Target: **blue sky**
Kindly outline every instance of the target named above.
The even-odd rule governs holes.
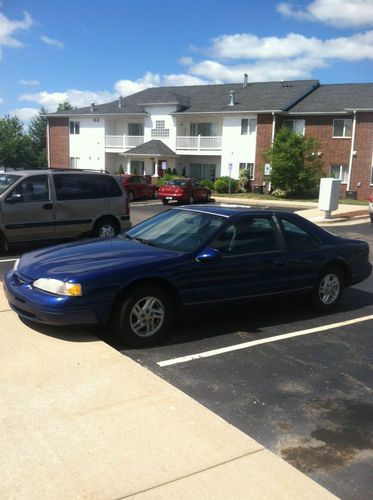
[[[8,114],[16,114],[26,123],[42,105],[49,111],[55,111],[58,103],[66,100],[78,107],[94,102],[98,104],[153,86],[241,82],[244,72],[248,73],[250,81],[318,79],[323,83],[373,82],[373,0],[315,0],[293,1],[211,0],[187,1],[113,0],[105,2],[97,0],[0,0],[0,117]]]

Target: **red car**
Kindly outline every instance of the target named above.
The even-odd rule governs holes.
[[[155,199],[157,196],[157,187],[149,182],[144,176],[142,176],[131,174],[124,174],[121,178],[122,183],[127,192],[128,198],[131,203],[134,199],[147,198]]]
[[[192,204],[196,201],[209,201],[211,196],[211,192],[209,188],[202,186],[198,180],[187,178],[180,179],[172,179],[158,189],[158,197],[162,200],[163,204],[167,204],[172,201],[186,202]]]

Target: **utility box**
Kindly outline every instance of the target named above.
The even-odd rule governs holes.
[[[329,178],[321,178],[320,182],[319,201],[318,206],[319,210],[325,211],[325,218],[331,218],[331,212],[337,209],[339,204],[340,192],[340,188],[341,182],[339,179]]]

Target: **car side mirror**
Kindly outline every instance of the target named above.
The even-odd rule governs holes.
[[[13,193],[8,197],[7,197],[5,201],[8,203],[15,203],[22,202],[23,200],[23,195],[18,193]]]
[[[207,247],[201,251],[195,258],[196,262],[200,262],[202,263],[206,262],[210,262],[219,260],[222,256],[220,251],[216,249],[209,247]]]

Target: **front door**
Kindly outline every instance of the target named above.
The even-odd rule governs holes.
[[[163,177],[165,173],[165,170],[163,170],[162,165],[162,163],[165,163],[165,160],[158,160],[158,175],[159,177]]]

